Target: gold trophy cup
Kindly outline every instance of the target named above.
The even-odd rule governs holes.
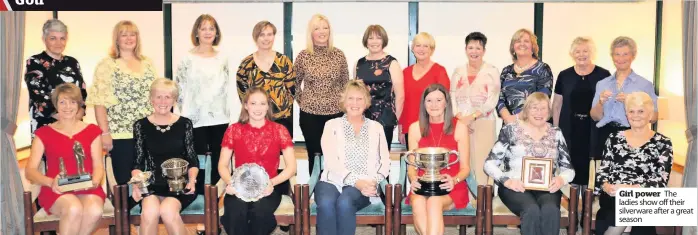
[[[59,167],[60,169],[58,183],[58,187],[61,192],[65,192],[81,190],[90,188],[94,187],[91,175],[85,171],[84,164],[85,159],[85,155],[84,150],[81,144],[77,141],[75,141],[73,146],[74,156],[76,160],[77,166],[77,174],[68,175],[66,170],[64,161],[62,157],[59,158]]]

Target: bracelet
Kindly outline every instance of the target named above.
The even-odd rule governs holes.
[[[103,136],[110,135],[110,132],[106,131],[108,132],[104,132],[100,135]]]

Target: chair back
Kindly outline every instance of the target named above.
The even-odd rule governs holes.
[[[589,163],[589,171],[588,188],[593,189],[595,186],[596,175],[597,169],[599,169],[601,164],[601,160],[596,160],[592,159]]]

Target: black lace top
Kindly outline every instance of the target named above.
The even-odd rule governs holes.
[[[198,157],[194,149],[193,124],[189,118],[181,117],[169,126],[157,126],[149,121],[146,117],[135,122],[133,127],[134,133],[136,158],[134,168],[143,171],[152,171],[154,180],[153,185],[167,185],[166,179],[163,177],[160,165],[165,161],[172,158],[181,158],[189,162],[188,168],[199,167]]]

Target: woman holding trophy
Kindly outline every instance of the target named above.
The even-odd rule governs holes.
[[[411,191],[406,204],[412,204],[415,228],[422,235],[435,235],[444,233],[443,211],[465,208],[469,201],[468,188],[464,181],[470,173],[469,158],[469,136],[467,130],[468,123],[461,121],[454,117],[452,102],[448,91],[444,85],[434,83],[426,88],[422,95],[419,113],[419,120],[409,125],[408,140],[409,149],[418,153],[427,148],[434,150],[447,150],[442,154],[448,154],[448,161],[459,165],[438,170],[440,179],[435,182],[424,181],[425,171],[412,166],[408,167],[408,175],[411,186]],[[409,162],[415,162],[416,158],[410,158]]]
[[[141,219],[140,234],[157,234],[159,221],[161,218],[169,234],[186,234],[187,231],[180,215],[181,211],[192,203],[196,199],[195,187],[199,164],[194,145],[193,125],[190,119],[175,114],[171,112],[173,106],[179,95],[179,89],[176,82],[165,78],[158,78],[152,84],[150,90],[150,101],[154,109],[152,114],[135,122],[133,126],[134,133],[136,158],[134,164],[131,181],[150,182],[146,193],[137,186],[133,186],[133,199],[141,204]],[[173,180],[173,165],[180,168],[174,168],[180,180]],[[142,176],[152,174],[150,181]]]
[[[26,178],[32,183],[42,185],[38,198],[38,202],[48,215],[54,214],[60,217],[58,229],[59,234],[68,234],[87,235],[92,233],[102,215],[105,196],[104,190],[99,186],[104,176],[103,158],[100,134],[102,133],[99,127],[93,124],[86,124],[77,117],[82,115],[84,102],[80,88],[71,83],[65,83],[56,87],[51,96],[51,101],[56,109],[56,122],[43,126],[36,130],[31,149],[30,159],[26,169]],[[87,179],[91,180],[87,187],[69,191],[61,185],[67,175],[74,176],[79,175],[81,179]],[[47,166],[45,176],[38,168],[45,153]]]
[[[265,91],[258,87],[254,87],[249,89],[242,101],[243,106],[240,115],[239,121],[229,126],[223,138],[221,154],[218,164],[218,170],[223,181],[228,183],[224,200],[224,207],[225,213],[219,218],[227,234],[232,235],[267,235],[274,231],[277,225],[274,212],[280,204],[283,192],[276,186],[290,179],[296,173],[296,161],[294,155],[293,142],[288,130],[281,124],[271,121],[272,111],[270,107],[271,102]],[[281,173],[276,172],[280,163],[279,152],[283,155],[285,167]],[[235,176],[231,176],[231,163],[234,151]]]

